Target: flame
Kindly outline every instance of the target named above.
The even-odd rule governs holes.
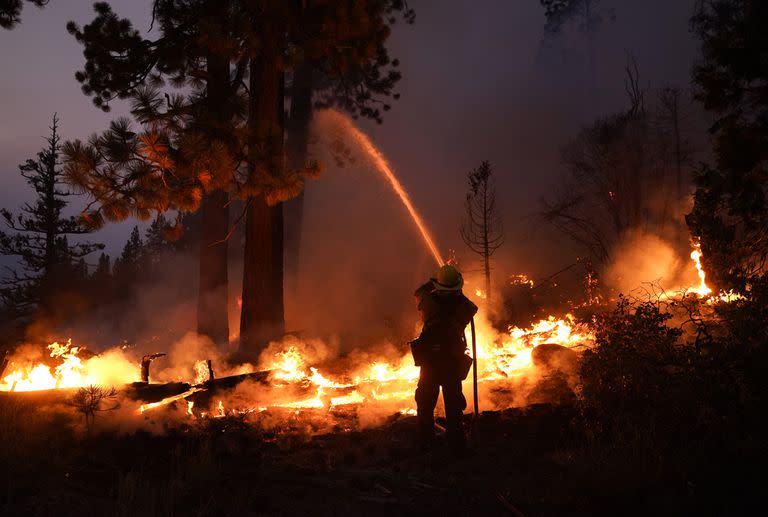
[[[407,353],[396,359],[370,361],[340,375],[331,374],[312,364],[310,357],[302,352],[301,346],[294,343],[274,353],[260,366],[270,371],[271,387],[263,397],[250,403],[240,401],[232,405],[225,400],[217,400],[210,410],[198,411],[193,401],[187,399],[195,393],[207,390],[204,384],[208,374],[206,360],[196,361],[189,380],[195,384],[185,392],[154,402],[142,404],[136,409],[139,414],[169,406],[183,400],[186,416],[194,418],[222,418],[229,415],[245,415],[277,409],[286,409],[297,415],[304,411],[330,412],[337,408],[353,406],[366,406],[380,413],[410,415],[415,413],[413,402],[414,391],[420,372]],[[569,314],[562,318],[551,316],[524,328],[512,328],[500,335],[481,314],[477,319],[477,340],[478,378],[480,385],[502,382],[535,371],[531,358],[533,349],[543,343],[555,343],[570,347],[587,343],[593,338],[587,329]],[[139,377],[138,364],[130,363],[118,348],[86,360],[81,357],[81,349],[68,342],[62,345],[57,342],[47,347],[51,365],[41,362],[24,365],[10,364],[15,369],[1,381],[0,388],[9,391],[75,387],[93,384],[116,385],[134,381]]]
[[[518,274],[510,276],[510,285],[526,285],[532,288],[535,286],[534,281],[524,274]]]
[[[165,398],[159,401],[151,403],[143,404],[139,407],[138,412],[142,413],[155,408],[167,405],[173,402],[181,400],[197,392],[205,390],[203,388],[193,387],[185,392]],[[187,412],[190,413],[192,407],[187,403]]]
[[[209,375],[208,368],[206,360],[200,360],[195,362],[193,368],[195,375],[194,380],[194,384],[198,385],[202,384],[208,380]]]
[[[3,378],[0,384],[0,391],[31,391],[64,388],[74,388],[92,385],[116,385],[129,383],[139,378],[139,366],[128,360],[119,349],[114,349],[104,354],[84,360],[79,357],[82,348],[73,345],[69,339],[66,343],[53,342],[47,346],[48,354],[53,365],[43,362],[28,364],[16,364],[23,361],[12,361],[10,367],[17,367]]]
[[[304,359],[299,351],[296,347],[292,346],[286,350],[276,354],[277,359],[269,368],[272,372],[272,378],[279,380],[291,382],[294,381],[301,381],[307,377],[305,370],[306,364]]]
[[[483,319],[478,326],[477,355],[480,379],[486,381],[523,375],[532,367],[532,352],[535,347],[544,344],[556,344],[569,348],[580,346],[587,346],[595,340],[586,324],[577,323],[572,314],[566,314],[564,318],[549,317],[541,320],[526,328],[511,327],[507,335],[497,339],[493,339],[493,331]]]
[[[746,298],[742,295],[731,290],[727,292],[721,291],[716,293],[713,289],[708,286],[706,282],[706,273],[701,263],[701,259],[703,255],[699,242],[693,242],[690,256],[696,271],[699,280],[698,285],[683,287],[676,289],[662,292],[661,297],[668,299],[673,298],[677,298],[683,295],[694,295],[706,300],[704,301],[710,305],[722,303],[729,303]]]
[[[702,253],[700,247],[700,243],[697,242],[693,244],[694,250],[690,253],[690,257],[694,262],[699,279],[699,285],[691,290],[701,297],[705,297],[711,294],[712,290],[706,285],[706,275],[701,263]]]

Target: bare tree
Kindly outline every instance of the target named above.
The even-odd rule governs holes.
[[[629,102],[626,110],[597,120],[581,131],[564,149],[563,160],[569,177],[561,184],[565,186],[544,202],[542,216],[581,247],[597,266],[609,262],[614,244],[628,230],[659,231],[668,217],[668,209],[661,215],[656,208],[659,196],[667,193],[665,171],[661,139],[651,128],[652,115],[645,108],[645,89],[641,87],[637,62],[630,56],[625,71],[624,83]]]
[[[657,116],[657,125],[663,139],[668,142],[670,148],[668,153],[671,157],[671,169],[673,173],[675,192],[678,200],[684,197],[685,168],[690,165],[691,153],[691,146],[684,136],[685,114],[685,100],[681,89],[669,86],[662,89],[658,95],[659,106]]]
[[[484,264],[484,271],[486,296],[490,301],[491,293],[490,273],[491,275],[490,259],[493,254],[503,243],[503,224],[496,207],[495,188],[491,180],[492,171],[488,161],[483,161],[479,167],[469,172],[468,177],[470,189],[466,197],[466,213],[460,229],[461,236],[466,245],[474,252],[482,257]]]
[[[111,411],[116,409],[120,406],[117,400],[117,390],[113,387],[109,388],[95,385],[91,385],[80,388],[69,400],[68,404],[84,416],[86,427],[86,431],[90,435],[92,431],[97,412]]]

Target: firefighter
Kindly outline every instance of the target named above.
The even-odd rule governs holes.
[[[478,307],[462,294],[463,277],[454,265],[443,265],[429,281],[417,289],[415,294],[423,325],[421,333],[417,339],[411,342],[412,352],[416,366],[420,366],[420,375],[415,395],[420,445],[425,449],[429,448],[434,440],[434,410],[442,387],[447,422],[446,433],[449,446],[453,452],[459,454],[464,451],[466,445],[461,419],[467,404],[462,391],[462,381],[466,378],[473,360],[466,354],[467,346],[464,330],[476,312]]]

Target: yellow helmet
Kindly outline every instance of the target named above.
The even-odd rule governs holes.
[[[431,280],[436,290],[443,291],[460,291],[463,286],[463,278],[461,274],[455,266],[447,264],[440,267]]]

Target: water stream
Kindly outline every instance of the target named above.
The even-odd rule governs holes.
[[[325,110],[317,114],[317,116],[328,120],[341,130],[344,134],[357,143],[374,166],[385,178],[399,198],[411,217],[419,232],[426,247],[435,260],[438,266],[442,266],[445,262],[441,256],[425,223],[411,201],[410,197],[400,182],[386,159],[381,152],[372,142],[369,137],[356,127],[348,117],[335,110]]]

